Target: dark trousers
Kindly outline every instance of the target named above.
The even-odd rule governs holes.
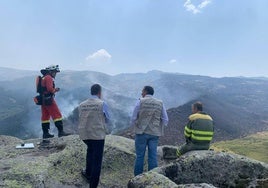
[[[179,151],[180,155],[182,155],[186,153],[187,152],[194,150],[208,150],[210,146],[210,144],[209,143],[195,144],[191,142],[189,142],[181,146]]]
[[[100,175],[101,171],[102,162],[104,147],[104,140],[83,140],[84,142],[87,146],[86,165],[86,172],[87,174],[90,178],[90,188],[95,188],[98,186],[99,182]]]

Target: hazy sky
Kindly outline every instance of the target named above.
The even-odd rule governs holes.
[[[0,66],[36,70],[51,64],[59,64],[62,69],[81,70],[94,70],[112,74],[127,72],[146,72],[150,70],[159,70],[173,72],[214,76],[268,76],[268,0],[55,0],[0,0]]]

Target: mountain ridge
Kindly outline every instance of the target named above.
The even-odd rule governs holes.
[[[140,74],[157,73],[162,73],[178,75],[187,76],[197,76],[213,78],[219,78],[217,79],[226,78],[237,78],[248,79],[267,80],[268,78],[267,76],[226,76],[220,76],[222,77],[204,75],[196,74],[191,74],[176,72],[169,72],[158,70],[150,70],[146,72],[125,73],[121,73],[115,74],[114,75],[101,72],[97,71],[89,70],[79,70],[63,69],[65,70],[61,70],[61,72],[86,72],[102,74],[107,75],[112,77],[116,76],[129,75],[134,74],[132,75]],[[21,74],[23,72],[34,74],[40,74],[40,71],[24,69],[21,69],[9,67],[1,67],[0,65],[0,73],[9,71],[8,72],[13,74],[14,72],[17,73]],[[20,76],[21,78],[21,75]]]
[[[161,99],[168,110],[170,121],[164,143],[172,144],[172,138],[175,145],[183,142],[183,128],[190,113],[190,105],[197,100],[203,101],[205,110],[215,119],[216,129],[216,141],[236,138],[241,137],[257,132],[268,129],[268,110],[268,95],[268,80],[236,77],[215,78],[206,76],[188,75],[173,73],[169,73],[158,71],[153,71],[146,73],[117,75],[113,76],[102,73],[87,71],[61,71],[56,78],[56,86],[62,89],[56,96],[57,101],[65,119],[66,128],[75,134],[77,127],[77,113],[75,109],[81,101],[87,99],[90,95],[89,89],[92,84],[97,83],[101,84],[103,88],[103,97],[110,107],[114,134],[120,134],[129,128],[130,117],[136,102],[139,98],[144,85],[152,85],[155,89],[155,97]],[[2,91],[0,94],[5,100],[1,101],[1,107],[0,112],[7,112],[6,109],[10,109],[11,104],[15,105],[15,109],[22,107],[22,114],[13,116],[10,112],[10,119],[0,119],[0,124],[5,126],[0,126],[0,134],[6,134],[16,136],[23,138],[38,137],[41,135],[40,120],[40,107],[34,105],[32,98],[36,95],[35,90],[35,78],[38,74],[33,75],[16,75],[21,77],[14,80],[4,81],[0,81]],[[14,99],[16,103],[10,103],[6,102],[8,98]],[[11,129],[18,129],[19,126],[19,132],[12,132]],[[8,126],[10,131],[4,131]],[[52,125],[52,132],[56,131]],[[128,134],[133,134],[133,131],[130,133],[124,132]],[[174,138],[179,141],[174,142]],[[15,120],[10,122],[11,119]]]

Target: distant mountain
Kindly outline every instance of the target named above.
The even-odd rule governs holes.
[[[195,91],[199,89],[199,96],[175,108],[171,108],[168,110],[168,114],[170,121],[168,127],[165,128],[165,136],[160,138],[160,144],[179,145],[185,142],[184,135],[184,127],[188,121],[188,117],[191,113],[191,105],[196,101],[201,101],[204,105],[204,110],[213,117],[215,125],[215,132],[214,141],[226,140],[244,137],[244,136],[255,133],[259,131],[268,130],[268,105],[266,104],[268,100],[267,91],[268,93],[268,82],[263,80],[258,80],[247,78],[220,78],[220,79],[201,77],[199,80],[193,79],[198,77],[188,75],[188,81],[187,85],[192,87]],[[120,133],[120,134],[130,138],[134,138],[133,128],[130,128]],[[183,82],[182,79],[179,80]]]
[[[146,85],[152,85],[155,89],[155,97],[162,99],[168,110],[168,114],[170,118],[170,122],[166,132],[166,136],[162,138],[161,143],[176,144],[184,142],[182,129],[187,121],[187,117],[190,113],[190,106],[194,101],[199,100],[204,103],[206,111],[211,114],[215,121],[216,129],[215,140],[224,140],[244,136],[262,130],[268,130],[268,80],[252,78],[214,78],[210,77],[168,73],[157,71],[151,71],[147,73],[129,74],[123,74],[112,76],[98,72],[86,71],[63,71],[57,75],[56,84],[61,90],[56,97],[58,103],[65,118],[65,124],[70,131],[77,129],[77,112],[75,109],[79,103],[89,97],[90,87],[93,83],[100,83],[103,87],[103,97],[107,102],[110,108],[113,126],[113,133],[127,135],[131,137],[132,132],[128,129],[131,114],[137,100],[141,95],[142,88]],[[4,92],[0,92],[0,97],[4,97],[5,102],[0,108],[0,117],[3,117],[2,113],[8,113],[11,119],[17,119],[18,121],[10,121],[6,118],[0,118],[0,134],[5,134],[18,136],[22,138],[36,137],[41,135],[40,118],[40,108],[33,103],[32,98],[36,95],[35,90],[35,78],[39,72],[25,76],[23,70],[21,76],[19,70],[17,73],[18,79],[12,80],[0,81],[0,87]],[[13,103],[8,102],[7,96],[17,101],[16,107],[22,115],[17,115],[7,111]],[[17,131],[8,131],[13,128]],[[9,129],[6,128],[8,124]]]
[[[20,98],[17,98],[15,94],[11,92],[6,91],[2,88],[0,88],[0,134],[7,133],[9,133],[15,136],[21,136],[18,133],[21,131],[23,122],[22,121],[24,114],[26,110],[24,107],[23,103]]]
[[[0,67],[0,81],[4,81],[13,80],[27,76],[34,75],[38,72],[34,71],[24,70],[14,69],[10,68]]]

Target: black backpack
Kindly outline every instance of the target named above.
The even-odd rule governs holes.
[[[44,86],[43,88],[41,84],[42,78],[43,77],[40,76],[36,77],[36,92],[40,94],[34,97],[34,101],[36,105],[42,105],[43,103],[43,98]]]
[[[40,76],[39,75],[36,79],[36,92],[40,94],[44,93],[43,92],[43,87],[41,85],[42,77]]]

